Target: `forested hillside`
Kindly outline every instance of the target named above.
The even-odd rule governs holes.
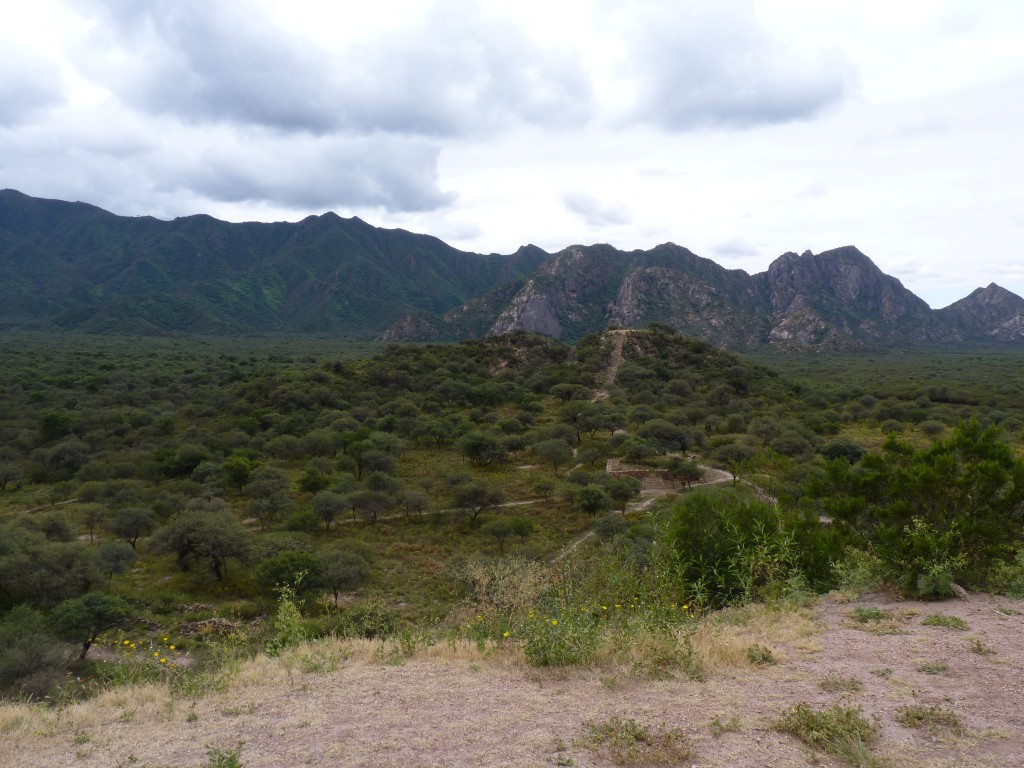
[[[895,390],[879,377],[809,385],[656,325],[649,329],[588,336],[575,347],[521,333],[451,346],[394,346],[364,358],[327,342],[295,341],[285,350],[268,342],[141,343],[126,339],[8,335],[2,344],[0,439],[0,603],[0,684],[9,694],[78,696],[87,691],[61,681],[69,663],[81,680],[112,681],[109,651],[91,649],[122,637],[151,649],[152,659],[125,668],[145,677],[178,660],[213,664],[211,630],[229,629],[255,648],[288,642],[288,636],[383,636],[426,627],[485,643],[513,636],[536,665],[583,661],[603,641],[602,606],[628,601],[671,623],[717,606],[767,599],[797,588],[823,591],[855,576],[927,596],[949,594],[953,584],[1012,591],[1024,588],[1019,556],[1024,468],[1020,458],[1021,415],[1013,404],[955,396],[956,380],[931,394],[911,384]],[[530,619],[542,608],[560,618],[539,636]],[[281,604],[293,606],[293,629],[268,620]],[[1004,392],[1022,387],[1019,365],[1000,382]],[[972,371],[1004,364],[999,356],[974,360]],[[480,617],[465,625],[466,609]]]

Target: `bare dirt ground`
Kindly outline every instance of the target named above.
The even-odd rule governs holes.
[[[874,752],[892,768],[1024,766],[1024,662],[1022,601],[974,595],[970,602],[916,603],[869,596],[850,604],[828,597],[802,614],[769,617],[763,609],[734,612],[697,633],[697,645],[710,661],[708,681],[638,679],[627,670],[604,667],[558,673],[528,668],[512,653],[482,656],[470,647],[434,646],[397,667],[375,659],[373,652],[340,645],[312,645],[282,660],[258,659],[244,668],[226,692],[212,693],[193,702],[170,698],[162,686],[111,693],[56,714],[18,706],[0,707],[1,763],[12,768],[48,766],[177,766],[208,766],[207,744],[228,750],[243,741],[240,761],[245,768],[273,766],[573,766],[598,768],[612,764],[587,743],[585,723],[622,716],[652,726],[678,727],[692,740],[692,766],[840,766],[839,758],[815,752],[772,726],[782,711],[801,701],[819,708],[839,704],[859,707],[880,725],[883,739]],[[895,722],[897,708],[911,704],[939,705],[956,713],[962,730],[906,728]],[[856,605],[894,610],[897,620],[883,626],[903,634],[875,634],[849,617]],[[750,666],[741,650],[754,641],[768,645],[778,662],[770,666]],[[862,688],[848,693],[826,693],[821,682],[831,675],[856,680]],[[932,613],[958,617],[968,623],[967,631],[921,624]]]

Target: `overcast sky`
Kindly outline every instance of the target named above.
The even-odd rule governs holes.
[[[993,281],[1024,295],[1024,2],[1017,0],[558,0],[359,2],[324,0],[35,0],[7,4],[0,32],[0,185],[35,196],[87,201],[118,214],[168,218],[202,212],[233,221],[295,220],[330,210],[381,225],[428,233],[466,250],[507,253],[528,242],[553,251],[572,244],[606,242],[627,250],[673,241],[728,267],[759,272],[781,253],[854,245],[936,308]]]

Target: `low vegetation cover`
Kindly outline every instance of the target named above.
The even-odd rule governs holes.
[[[66,703],[127,682],[164,681],[185,697],[218,685],[224,671],[261,651],[276,654],[316,638],[382,638],[391,663],[440,640],[514,652],[536,667],[610,663],[647,677],[707,675],[692,646],[700,615],[728,606],[801,600],[833,588],[854,592],[887,584],[924,599],[948,596],[955,586],[1024,593],[1021,513],[1024,491],[1019,414],[1001,397],[971,399],[923,389],[894,390],[888,380],[836,388],[833,382],[791,379],[655,324],[648,329],[586,336],[574,347],[522,333],[452,345],[414,345],[352,350],[330,340],[193,342],[10,334],[0,348],[0,694]],[[851,615],[850,623],[877,631],[900,631],[901,616]],[[746,649],[747,664],[772,665],[772,648],[754,643]]]

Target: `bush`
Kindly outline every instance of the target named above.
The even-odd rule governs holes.
[[[325,563],[319,555],[305,551],[285,551],[260,564],[256,573],[257,581],[264,590],[273,592],[285,587],[292,590],[296,596],[305,595],[324,588],[327,584]]]
[[[909,525],[904,527],[902,539],[893,547],[893,558],[900,571],[901,580],[906,588],[922,599],[941,599],[954,596],[952,587],[958,571],[966,566],[967,558],[965,554],[958,552],[959,540],[955,524],[944,532],[938,531],[935,526],[918,517],[914,517]]]
[[[860,550],[854,547],[848,547],[844,550],[842,559],[834,562],[832,566],[832,571],[837,583],[837,587],[840,591],[856,596],[864,592],[868,592],[880,589],[884,582],[884,565],[880,558],[870,552]]]
[[[58,642],[48,630],[43,614],[26,606],[18,606],[9,612],[0,622],[0,696],[27,696],[34,699],[42,697],[49,693],[60,680],[63,669],[71,654],[66,646]]]
[[[811,584],[829,579],[829,567],[837,541],[835,532],[827,530],[814,519],[793,512],[785,513],[774,506],[736,493],[720,492],[713,495],[699,492],[687,495],[675,508],[666,534],[678,560],[677,574],[682,580],[684,589],[703,594],[710,603],[719,605],[781,596],[787,592],[790,578],[801,573]]]
[[[569,666],[581,664],[590,660],[597,648],[599,637],[597,624],[591,614],[580,611],[567,610],[550,617],[537,615],[526,619],[519,632],[527,662],[534,666]]]

